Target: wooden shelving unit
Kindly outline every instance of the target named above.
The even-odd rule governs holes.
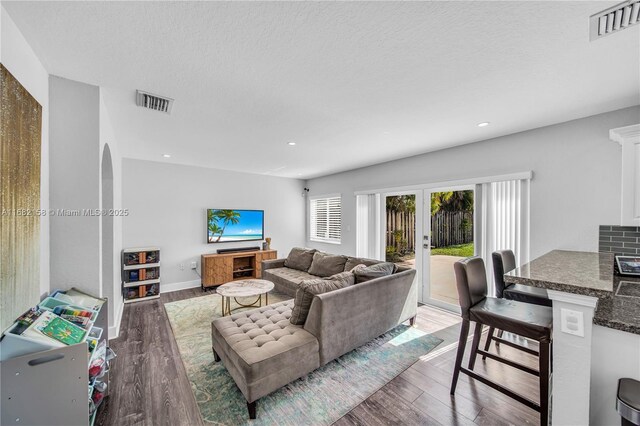
[[[261,262],[264,260],[277,259],[277,250],[256,250],[231,253],[211,254],[201,255],[202,281],[201,287],[204,290],[235,280],[254,278],[261,278]]]
[[[124,249],[122,252],[122,290],[124,303],[128,303],[159,298],[160,294],[160,249],[156,247],[147,247],[145,248],[138,248]]]

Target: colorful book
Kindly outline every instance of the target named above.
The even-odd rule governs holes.
[[[41,330],[43,334],[59,341],[67,345],[83,342],[87,331],[80,327],[60,317],[55,317]]]
[[[54,318],[58,318],[56,315],[49,311],[44,311],[32,324],[29,328],[22,333],[22,336],[29,338],[35,341],[38,341],[51,346],[58,347],[64,347],[64,344],[57,340],[43,334],[41,330],[47,326]]]

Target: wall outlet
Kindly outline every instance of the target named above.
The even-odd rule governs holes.
[[[575,335],[580,337],[584,337],[584,317],[583,312],[562,308],[561,311],[561,331],[564,333]]]
[[[192,261],[190,265],[191,269],[193,270],[197,269],[197,261]]]

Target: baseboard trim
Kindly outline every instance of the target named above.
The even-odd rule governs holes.
[[[124,309],[124,303],[120,303],[119,308],[116,314],[117,318],[117,322],[116,320],[114,327],[109,327],[108,332],[109,340],[115,339],[119,337],[119,332],[123,313]]]
[[[167,284],[161,283],[160,288],[160,293],[165,293],[177,291],[192,288],[200,287],[202,282],[198,279],[189,281],[173,283]]]

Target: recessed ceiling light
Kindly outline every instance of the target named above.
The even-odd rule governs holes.
[[[288,145],[291,146],[295,146],[296,144],[296,142],[288,142]]]
[[[478,123],[477,126],[480,127],[485,127],[489,125],[491,123],[487,122],[480,122],[482,123]]]
[[[170,158],[172,156],[169,154],[163,154],[162,157],[166,158]]]

